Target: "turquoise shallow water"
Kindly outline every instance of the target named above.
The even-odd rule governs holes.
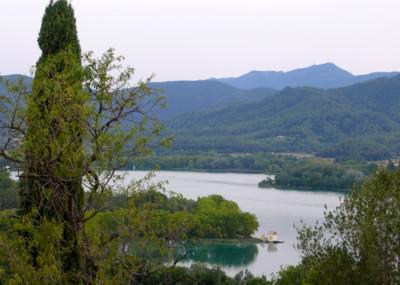
[[[198,197],[213,194],[219,194],[238,203],[242,210],[254,213],[258,218],[260,225],[259,229],[255,236],[259,236],[271,230],[277,231],[280,239],[286,241],[282,244],[271,245],[263,244],[239,243],[234,244],[218,243],[210,243],[196,246],[189,258],[183,264],[187,266],[194,262],[206,263],[212,266],[221,266],[228,274],[232,275],[242,270],[247,269],[257,275],[269,275],[279,270],[281,266],[293,265],[299,261],[298,253],[295,249],[296,233],[294,226],[302,221],[308,224],[312,224],[321,219],[323,215],[325,204],[330,210],[338,205],[341,194],[326,192],[315,192],[268,189],[258,189],[257,184],[266,176],[258,174],[209,173],[162,171],[156,173],[155,181],[168,181],[167,190],[182,194],[186,197],[195,199]],[[148,172],[140,171],[126,172],[122,183],[126,184],[133,180],[142,178]]]

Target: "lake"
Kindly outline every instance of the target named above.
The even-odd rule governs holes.
[[[154,180],[159,181],[168,181],[167,190],[179,193],[188,198],[196,199],[197,197],[218,194],[237,203],[243,211],[251,212],[257,216],[260,226],[255,236],[259,236],[271,230],[277,231],[280,239],[285,243],[270,245],[266,244],[242,243],[207,243],[198,245],[183,264],[188,265],[194,262],[200,262],[219,266],[231,276],[240,271],[247,269],[256,275],[269,275],[278,271],[281,266],[294,265],[300,260],[294,245],[296,240],[296,231],[293,226],[303,221],[308,224],[313,224],[322,218],[325,204],[330,209],[336,207],[342,194],[327,192],[315,192],[269,189],[261,189],[256,185],[267,175],[255,174],[182,172],[168,171],[157,171]],[[130,181],[139,179],[145,176],[148,172],[144,171],[128,171],[123,180],[124,185]]]

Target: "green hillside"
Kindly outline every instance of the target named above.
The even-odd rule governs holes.
[[[303,152],[342,159],[357,159],[380,160],[400,154],[400,115],[398,111],[400,106],[400,76],[381,78],[336,89],[320,89],[309,87],[287,88],[279,92],[266,88],[245,90],[236,88],[215,80],[193,81],[180,81],[152,83],[152,87],[167,98],[168,108],[159,111],[158,115],[163,121],[168,122],[169,132],[176,135],[173,152],[194,153],[212,151],[228,153],[242,152],[246,153],[267,152]],[[15,81],[18,75],[13,75],[6,78]],[[27,82],[31,79],[26,77]]]
[[[233,87],[215,80],[201,80],[199,81],[177,81],[153,83],[151,85],[156,91],[166,97],[168,108],[164,109],[159,112],[160,119],[169,119],[180,115],[207,110],[209,111],[240,103],[258,102],[276,93],[275,90],[268,88],[260,88],[248,90],[244,90]]]
[[[251,103],[234,106],[218,111],[204,112],[182,117],[172,122],[171,128],[177,135],[174,150],[197,151],[206,151],[213,150],[229,152],[252,152],[256,151],[285,152],[289,151],[314,153],[330,156],[343,158],[357,156],[352,158],[380,159],[399,154],[400,150],[400,116],[398,112],[400,105],[400,75],[392,78],[383,78],[370,81],[343,88],[326,90],[311,88],[287,88],[273,96],[256,103]]]

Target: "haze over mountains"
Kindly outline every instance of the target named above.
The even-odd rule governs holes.
[[[159,115],[161,119],[168,120],[181,115],[195,112],[220,109],[229,106],[243,103],[256,102],[275,94],[277,91],[287,87],[301,87],[306,86],[320,88],[333,88],[351,85],[357,83],[366,81],[380,77],[390,77],[395,76],[399,72],[378,72],[365,75],[355,76],[331,63],[316,65],[287,72],[265,71],[252,71],[236,78],[226,78],[206,80],[180,81],[158,82],[151,83],[152,87],[160,91],[160,93],[166,97],[168,104],[168,108],[160,111]],[[4,77],[13,80],[20,77],[22,75],[10,75]],[[29,83],[31,78],[24,76]],[[0,92],[2,88],[0,83]]]
[[[286,72],[268,71],[252,71],[238,77],[224,78],[216,79],[218,80],[238,88],[247,89],[266,87],[279,90],[288,87],[302,87],[307,86],[319,88],[333,88],[342,87],[381,77],[388,77],[395,76],[399,72],[378,72],[362,75],[355,75],[339,67],[332,63],[324,63],[326,64],[315,65]]]
[[[298,69],[289,72],[261,71],[253,71],[236,78],[225,78],[208,80],[190,81],[176,81],[152,83],[152,86],[157,89],[163,90],[168,102],[168,108],[160,113],[162,119],[169,119],[183,114],[214,109],[218,109],[239,103],[254,102],[264,99],[274,94],[285,87],[302,87],[306,86],[320,88],[333,88],[347,86],[357,83],[362,82],[381,77],[392,77],[400,73],[397,72],[377,72],[369,74],[355,76],[331,63],[315,65],[306,68]]]
[[[173,151],[194,153],[207,151],[228,152],[304,152],[339,158],[358,158],[371,160],[382,159],[400,155],[400,74],[396,72],[373,73],[365,75],[356,76],[329,63],[287,72],[251,72],[240,77],[208,80],[159,82],[151,83],[152,87],[167,98],[168,108],[160,111],[158,115],[169,127],[170,133],[177,134]],[[21,75],[13,75],[5,78],[16,80]],[[346,86],[338,88],[329,88],[333,86]],[[28,82],[32,78],[24,77]]]
[[[167,101],[167,108],[158,111],[159,118],[163,120],[168,120],[180,115],[190,113],[207,110],[217,109],[240,103],[254,102],[259,101],[276,93],[276,90],[269,88],[257,88],[248,90],[240,89],[231,86],[224,83],[212,80],[200,80],[196,81],[183,81],[155,82],[150,84],[156,93],[166,97]],[[23,78],[26,84],[30,85],[32,82],[32,78],[24,75],[6,75],[2,78],[14,82],[19,79]],[[0,92],[5,92],[5,87],[0,81]]]
[[[3,79],[8,81],[15,82],[20,79],[23,79],[25,83],[25,84],[30,85],[32,82],[32,78],[28,76],[24,75],[16,74],[10,74],[12,75],[8,75],[0,76],[0,79]],[[2,93],[6,91],[6,88],[4,84],[0,81],[0,92]]]
[[[168,120],[180,115],[185,114],[208,110],[219,109],[242,103],[256,102],[271,96],[278,91],[268,88],[258,88],[246,90],[236,88],[221,82],[212,80],[200,80],[198,81],[178,81],[151,83],[152,87],[160,91],[160,93],[167,98],[167,108],[159,111],[160,119]]]

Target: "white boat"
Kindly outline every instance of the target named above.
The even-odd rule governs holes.
[[[261,235],[260,239],[265,242],[270,243],[283,243],[283,241],[279,240],[278,235],[279,234],[275,231],[270,231],[265,235]]]

